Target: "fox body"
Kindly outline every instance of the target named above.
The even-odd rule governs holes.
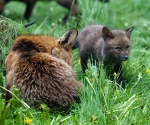
[[[87,67],[87,62],[90,57],[90,61],[98,63],[103,61],[104,65],[104,66],[109,65],[113,65],[114,67],[114,72],[118,73],[121,70],[122,66],[122,62],[128,59],[129,57],[129,53],[131,44],[130,41],[130,37],[131,33],[134,28],[135,27],[132,27],[126,30],[111,30],[108,28],[102,25],[97,24],[93,25],[90,25],[82,29],[78,36],[76,41],[74,45],[73,44],[73,49],[77,48],[78,46],[79,50],[80,57],[82,69],[83,73]],[[121,76],[122,78],[122,72],[120,72],[120,78],[119,76],[120,81],[122,81]]]
[[[75,74],[72,69],[72,57],[71,48],[77,36],[77,29],[72,29],[68,31],[58,40],[50,36],[38,35],[24,35],[17,38],[14,43],[10,52],[6,58],[5,62],[6,68],[6,81],[7,79],[6,89],[11,90],[13,85],[15,85],[19,92],[19,96],[28,104],[32,106],[38,106],[43,103],[47,104],[51,109],[56,108],[60,108],[67,109],[73,101],[77,101],[79,99],[78,92],[81,86],[81,84],[77,79]],[[6,90],[6,100],[11,99],[11,94]]]
[[[73,0],[56,0],[57,3],[62,6],[66,8],[70,11],[71,11],[71,16],[77,16],[78,12],[78,5],[77,0],[71,1]],[[30,17],[34,7],[37,1],[41,1],[39,0],[16,0],[22,2],[26,4],[26,8],[25,12],[24,17],[26,20],[29,20]],[[12,1],[16,1],[14,0],[0,0],[0,12],[1,14],[3,10],[5,5],[9,2]],[[64,24],[67,20],[69,16],[69,13],[67,13],[64,17],[62,21],[63,21]]]

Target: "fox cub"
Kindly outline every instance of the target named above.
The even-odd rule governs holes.
[[[32,106],[38,106],[44,103],[48,105],[51,109],[55,109],[59,108],[68,109],[71,105],[72,102],[79,100],[78,91],[80,89],[81,85],[72,69],[72,46],[77,36],[77,29],[72,29],[68,31],[58,40],[50,36],[38,35],[24,35],[17,38],[14,43],[10,52],[6,58],[5,62],[6,68],[6,78],[7,82],[6,89],[11,90],[13,85],[15,85],[19,92],[19,96],[28,104]],[[6,91],[6,100],[11,99],[11,94]]]
[[[111,30],[108,28],[102,25],[96,24],[92,24],[94,25],[90,25],[82,29],[77,38],[76,41],[73,46],[72,49],[79,48],[79,52],[80,56],[82,71],[85,72],[85,70],[87,67],[87,62],[90,57],[91,62],[94,63],[98,63],[103,61],[104,66],[111,65],[114,67],[114,72],[119,73],[118,81],[119,83],[123,82],[122,73],[121,68],[122,70],[122,62],[128,59],[129,57],[130,45],[131,47],[130,41],[130,37],[131,33],[134,28],[134,26],[126,30]]]

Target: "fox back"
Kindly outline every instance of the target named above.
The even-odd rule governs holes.
[[[77,29],[72,29],[68,31],[58,40],[50,36],[38,35],[24,35],[17,38],[13,44],[12,49],[6,58],[5,62],[6,68],[6,77],[7,83],[6,87],[8,90],[12,90],[12,86],[15,85],[19,91],[19,96],[26,102],[30,105],[38,106],[43,103],[47,104],[50,108],[67,107],[74,101],[76,101],[79,99],[78,94],[78,89],[80,88],[81,84],[77,79],[75,74],[72,69],[72,57],[71,48],[77,36]],[[6,92],[6,100],[11,99],[11,94],[8,92]]]
[[[81,61],[81,64],[83,72],[85,72],[85,70],[87,67],[87,60],[90,59],[91,59],[92,62],[96,62],[98,63],[102,61],[103,61],[104,65],[106,65],[110,64],[115,66],[118,67],[120,67],[116,65],[121,65],[121,63],[129,58],[129,53],[131,44],[130,41],[130,37],[131,33],[134,28],[135,27],[132,27],[126,30],[111,30],[108,28],[102,25],[94,24],[96,25],[90,25],[82,29],[78,36],[76,41],[74,45],[73,44],[73,49],[78,48],[79,48],[79,52]],[[116,72],[118,72],[117,70]],[[118,71],[118,68],[117,69]]]

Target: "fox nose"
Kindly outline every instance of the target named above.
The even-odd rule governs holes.
[[[130,57],[126,56],[124,57],[124,61],[125,61]]]

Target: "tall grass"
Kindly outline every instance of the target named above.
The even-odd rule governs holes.
[[[23,29],[22,25],[28,22],[20,20],[24,11],[21,8],[21,14],[12,8],[18,4],[18,8],[25,5],[16,2],[12,2],[7,5],[5,9],[11,12],[7,13],[4,10],[4,15],[8,17],[12,17],[14,21],[1,17],[0,23],[3,21],[8,24],[3,30],[0,30],[1,35],[0,42],[1,47],[0,49],[1,53],[0,82],[1,89],[0,104],[0,124],[8,125],[10,124],[17,125],[26,124],[27,117],[31,121],[31,125],[95,125],[149,125],[150,123],[150,75],[147,71],[150,67],[150,43],[149,45],[150,37],[150,30],[149,26],[150,22],[149,11],[150,5],[148,0],[143,1],[139,0],[128,0],[124,1],[112,0],[107,4],[103,3],[98,0],[79,0],[79,3],[82,14],[82,19],[80,24],[76,27],[75,17],[73,18],[65,25],[58,23],[58,20],[64,16],[67,10],[53,2],[38,2],[33,12],[31,19],[32,20],[37,22],[29,29]],[[116,79],[115,75],[111,80],[106,74],[105,69],[100,67],[100,76],[97,68],[89,63],[89,68],[84,76],[81,71],[77,49],[73,51],[74,56],[73,67],[78,76],[79,80],[83,83],[83,88],[80,94],[81,102],[80,104],[74,104],[73,108],[69,114],[63,115],[60,113],[51,114],[46,105],[41,105],[40,109],[34,109],[34,107],[24,107],[23,104],[25,104],[22,100],[18,100],[15,96],[9,101],[5,111],[4,108],[5,101],[3,97],[4,93],[3,86],[5,88],[4,59],[9,51],[14,40],[19,34],[30,33],[37,34],[41,33],[46,34],[51,34],[57,38],[63,34],[68,29],[75,27],[80,31],[85,25],[99,23],[107,26],[113,29],[126,29],[132,26],[135,26],[131,38],[132,45],[131,50],[130,59],[124,63],[124,77],[126,85],[125,89],[123,89],[119,86],[116,85]],[[20,19],[15,18],[20,16]],[[4,35],[10,36],[8,38]],[[45,8],[48,13],[44,10]]]

